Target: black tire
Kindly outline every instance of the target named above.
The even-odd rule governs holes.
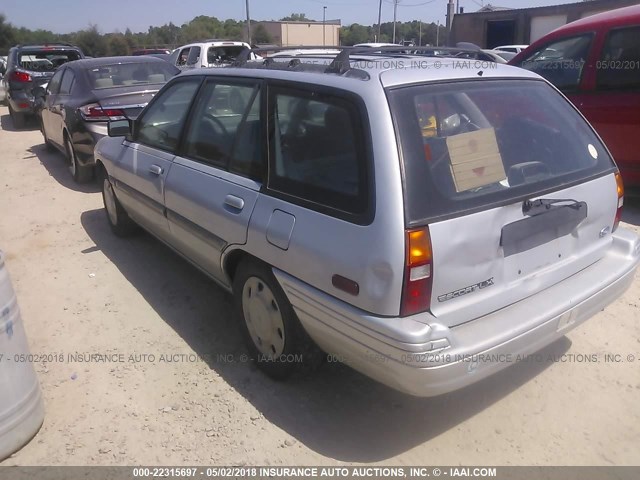
[[[326,356],[313,342],[301,325],[291,305],[268,265],[253,259],[244,259],[238,267],[234,279],[234,304],[241,332],[252,359],[260,370],[275,380],[284,380],[297,370],[304,368],[315,369]],[[278,316],[282,323],[270,319]]]
[[[65,135],[65,147],[68,165],[71,175],[76,183],[86,183],[93,179],[94,170],[93,166],[86,166],[79,164],[73,145],[68,135]]]
[[[9,110],[13,125],[16,130],[25,128],[26,123],[26,118],[25,114],[20,112],[15,112],[9,105]]]
[[[127,237],[132,235],[140,229],[135,222],[130,218],[118,200],[116,196],[112,185],[104,168],[100,167],[98,171],[98,177],[101,184],[102,196],[107,220],[112,231],[117,237]]]

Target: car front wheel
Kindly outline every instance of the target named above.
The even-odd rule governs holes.
[[[126,237],[131,235],[136,232],[137,226],[128,215],[118,200],[116,196],[112,185],[104,168],[100,168],[100,179],[102,186],[102,195],[107,219],[111,229],[115,235],[122,237]]]

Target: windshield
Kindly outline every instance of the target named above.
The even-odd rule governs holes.
[[[55,70],[61,65],[68,62],[80,59],[82,55],[76,50],[62,50],[57,49],[53,50],[34,50],[22,51],[19,56],[18,65],[25,70],[46,72]]]
[[[614,167],[606,150],[587,123],[563,97],[541,80],[490,80],[461,82],[444,85],[426,85],[397,88],[388,92],[403,154],[406,190],[407,220],[412,223],[440,216],[451,216],[461,212],[534,195],[609,171]]]
[[[89,82],[93,89],[97,89],[145,84],[163,84],[180,71],[166,62],[159,61],[159,62],[130,63],[107,65],[90,68],[86,71],[89,77]]]

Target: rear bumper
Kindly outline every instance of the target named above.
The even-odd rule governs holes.
[[[565,280],[530,297],[485,316],[451,328],[438,324],[436,317],[426,323],[423,317],[385,318],[369,315],[313,288],[280,271],[274,271],[305,329],[322,349],[366,375],[398,390],[417,396],[434,396],[455,390],[476,382],[545,347],[601,310],[620,296],[631,285],[640,257],[640,240],[634,233],[619,228],[613,236],[612,246],[601,260]]]
[[[35,98],[31,95],[26,92],[21,90],[15,91],[10,91],[10,89],[7,93],[7,101],[14,112],[27,114],[30,115],[35,115],[38,110],[36,106]]]

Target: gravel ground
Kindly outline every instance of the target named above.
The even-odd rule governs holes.
[[[1,465],[120,465],[143,464],[290,465],[383,464],[406,465],[486,464],[493,465],[640,465],[640,364],[639,281],[613,305],[542,352],[545,361],[519,363],[485,381],[458,392],[431,399],[410,398],[378,384],[339,364],[326,364],[312,376],[294,378],[290,383],[273,383],[244,360],[244,350],[234,324],[230,296],[146,233],[125,241],[114,237],[106,224],[98,185],[75,186],[60,153],[47,153],[37,127],[15,132],[6,107],[0,107],[0,247],[5,251],[33,354],[56,354],[56,362],[36,364],[46,404],[46,422],[32,442]],[[628,201],[624,226],[640,231],[640,202]],[[623,362],[605,362],[605,353],[622,355]],[[89,356],[96,353],[112,357],[105,363]],[[551,354],[563,361],[546,361]]]

